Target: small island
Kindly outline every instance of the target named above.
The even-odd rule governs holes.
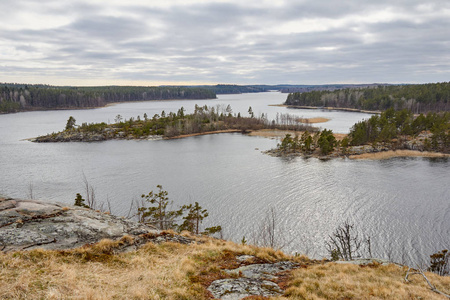
[[[168,113],[164,111],[151,117],[144,113],[142,118],[139,116],[125,120],[121,115],[117,115],[113,124],[99,123],[84,123],[80,126],[76,126],[76,121],[72,116],[68,119],[65,130],[31,139],[34,142],[94,142],[117,139],[138,140],[148,140],[171,139],[199,135],[232,132],[237,132],[248,133],[251,131],[265,129],[280,130],[303,131],[307,130],[311,132],[318,131],[309,124],[303,124],[294,116],[287,114],[281,114],[278,122],[268,120],[265,114],[256,117],[251,107],[248,110],[248,116],[241,116],[240,113],[234,115],[230,105],[213,107],[195,105],[194,113],[190,114],[185,114],[185,110],[182,106],[176,113],[172,112]]]

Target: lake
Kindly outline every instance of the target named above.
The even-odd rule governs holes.
[[[150,117],[163,110],[176,112],[182,105],[188,112],[193,112],[195,104],[213,106],[230,104],[234,113],[246,114],[250,105],[256,115],[267,114],[270,120],[278,113],[289,113],[304,117],[324,117],[332,120],[318,125],[345,134],[355,122],[368,118],[370,114],[313,109],[304,110],[273,106],[283,102],[288,94],[272,93],[221,95],[215,100],[182,100],[125,103],[89,110],[42,111],[0,115],[0,193],[13,197],[26,198],[32,193],[35,198],[73,204],[76,193],[84,193],[83,175],[95,189],[98,201],[110,200],[113,214],[126,215],[132,201],[140,199],[140,195],[156,189],[156,185],[161,184],[174,202],[173,207],[196,201],[209,211],[209,217],[205,219],[204,226],[223,225],[224,237],[240,242],[244,236],[250,243],[263,218],[272,207],[276,213],[278,222],[277,230],[286,251],[304,253],[316,258],[328,256],[323,242],[345,219],[355,224],[360,235],[371,236],[373,256],[390,258],[400,262],[417,263],[428,262],[430,254],[450,247],[450,164],[448,159],[400,158],[378,161],[358,161],[339,159],[325,161],[314,158],[285,159],[266,155],[261,152],[276,147],[278,140],[259,137],[252,137],[236,133],[201,136],[172,140],[146,141],[110,141],[91,143],[33,143],[23,139],[62,130],[69,116],[73,116],[79,125],[83,122],[114,122],[115,116],[121,114],[125,119],[146,113]]]

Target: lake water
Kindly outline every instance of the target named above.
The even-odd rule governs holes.
[[[174,207],[196,201],[209,211],[209,217],[204,221],[204,226],[223,225],[225,237],[239,242],[245,236],[249,242],[267,211],[273,207],[278,217],[280,234],[284,239],[286,251],[304,253],[317,258],[327,255],[323,241],[346,219],[355,224],[360,234],[371,237],[373,255],[411,263],[428,261],[428,255],[450,246],[450,161],[445,159],[401,158],[378,161],[355,161],[340,159],[324,161],[313,158],[286,159],[273,157],[260,153],[276,146],[278,140],[234,134],[222,134],[163,141],[110,141],[94,143],[32,143],[24,139],[63,129],[69,116],[74,116],[78,124],[85,122],[112,122],[118,113],[127,118],[177,110],[183,105],[190,113],[196,104],[213,106],[230,104],[234,111],[246,116],[249,105],[257,115],[264,113],[273,118],[279,113],[289,113],[304,117],[324,117],[332,120],[319,125],[341,133],[347,132],[353,123],[371,116],[367,114],[335,111],[289,109],[268,105],[283,103],[287,94],[274,93],[221,95],[216,100],[185,100],[126,103],[92,110],[29,112],[5,115],[0,115],[0,194],[26,198],[31,184],[35,198],[73,204],[76,193],[84,193],[83,173],[94,188],[98,201],[111,201],[114,214],[125,215],[128,211],[131,201],[140,199],[140,195],[156,189],[156,184],[161,184],[174,202]]]

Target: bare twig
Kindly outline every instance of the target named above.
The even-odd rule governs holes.
[[[30,180],[28,187],[28,198],[30,199],[34,199],[34,186],[32,182]]]
[[[283,231],[280,227],[280,219],[275,208],[271,207],[266,211],[266,214],[257,228],[253,231],[252,236],[252,242],[256,245],[264,247],[269,247],[277,249],[281,249],[287,246],[292,243],[295,238],[293,238],[290,240],[286,240],[285,236],[280,233]]]
[[[106,201],[108,209],[108,211],[111,215],[112,213],[112,209],[110,200],[108,194],[106,200]]]

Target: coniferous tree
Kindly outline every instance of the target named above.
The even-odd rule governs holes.
[[[65,130],[70,130],[74,128],[76,123],[76,121],[74,117],[70,116],[68,120],[66,125]]]

